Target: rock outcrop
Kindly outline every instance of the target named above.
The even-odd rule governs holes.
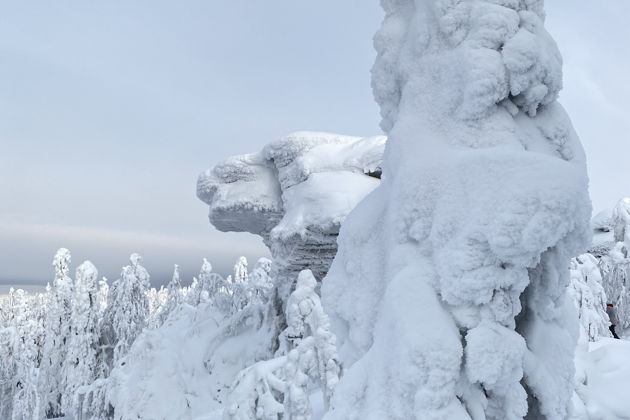
[[[337,251],[336,241],[341,223],[358,202],[379,184],[382,158],[386,138],[382,136],[363,138],[316,132],[297,132],[266,146],[258,153],[231,157],[200,175],[197,186],[197,196],[210,206],[209,220],[219,231],[249,232],[261,236],[272,253],[278,290],[283,301],[289,294],[298,273],[308,267],[320,281],[325,275]]]

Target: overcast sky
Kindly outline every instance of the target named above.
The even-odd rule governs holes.
[[[251,261],[267,252],[258,239],[246,234],[217,233],[207,222],[207,207],[195,197],[196,175],[229,155],[251,152],[292,131],[308,129],[359,135],[380,134],[378,111],[371,94],[368,74],[375,55],[370,41],[382,17],[377,0],[191,0],[184,2],[154,0],[62,1],[0,1],[0,283],[44,283],[52,277],[50,261],[58,246],[70,247],[75,264],[89,258],[113,281],[132,250],[142,254],[156,284],[168,279],[173,263],[180,263],[188,280],[206,255],[220,271],[228,271],[238,255],[245,254]],[[630,12],[629,1],[549,0],[547,27],[557,41],[565,59],[565,88],[561,96],[588,153],[592,197],[596,210],[612,206],[619,197],[630,194],[629,134],[630,124],[626,103],[630,90],[626,75],[630,58],[625,52],[630,34],[626,19]]]

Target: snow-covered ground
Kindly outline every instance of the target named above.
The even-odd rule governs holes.
[[[573,419],[588,420],[625,420],[630,418],[630,341],[607,338],[603,338],[598,341],[585,344],[578,348],[576,355],[577,380],[579,383],[577,391],[580,398],[574,398],[574,414]]]
[[[147,330],[136,340],[123,366],[116,368],[112,373],[114,391],[112,398],[118,410],[128,418],[155,419],[192,419],[207,415],[221,408],[231,384],[239,371],[249,365],[269,355],[270,334],[261,323],[261,314],[254,311],[236,314],[239,320],[226,319],[225,315],[209,304],[201,304],[197,309],[184,304],[171,315],[163,326],[155,330]]]

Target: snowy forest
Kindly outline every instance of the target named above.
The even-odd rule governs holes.
[[[220,232],[247,232],[260,237],[272,255],[253,262],[238,257],[231,275],[221,276],[205,258],[196,277],[183,279],[177,264],[168,285],[156,288],[140,254],[133,253],[114,281],[101,277],[95,263],[74,261],[68,248],[54,249],[49,284],[42,294],[16,288],[0,298],[0,419],[145,420],[517,420],[630,420],[630,293],[630,198],[623,198],[592,218],[586,155],[571,121],[557,99],[562,86],[562,56],[545,25],[544,0],[381,0],[385,17],[373,40],[377,55],[371,73],[373,95],[380,109],[383,135],[363,137],[308,131],[294,132],[249,154],[232,156],[198,175],[196,196],[209,207],[208,221]]]

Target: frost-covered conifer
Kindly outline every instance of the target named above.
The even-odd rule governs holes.
[[[299,273],[295,291],[290,296],[287,302],[287,311],[286,315],[287,329],[283,335],[292,343],[294,348],[298,348],[305,337],[312,337],[312,343],[305,347],[309,347],[308,351],[302,350],[302,359],[311,358],[308,363],[311,369],[315,371],[315,376],[321,387],[327,407],[333,391],[339,379],[340,367],[336,346],[336,339],[330,330],[330,321],[322,306],[320,298],[315,291],[317,282],[310,270],[304,270]]]
[[[142,260],[138,254],[131,254],[130,259],[130,265],[123,267],[120,279],[116,280],[111,286],[108,300],[109,304],[104,315],[105,327],[108,331],[107,341],[114,347],[112,358],[114,366],[126,354],[136,338],[142,331],[146,324],[148,313],[148,301],[147,294],[150,278],[145,268],[140,264]]]
[[[68,275],[71,256],[67,249],[62,248],[57,251],[53,263],[55,274],[49,298],[45,324],[46,332],[42,356],[41,371],[39,375],[40,382],[39,387],[42,402],[41,406],[46,416],[51,417],[59,417],[62,413],[62,394],[66,386],[65,379],[63,375],[63,364],[66,358],[69,341],[72,333],[71,326],[73,286],[72,280]]]
[[[95,266],[90,261],[86,261],[76,269],[75,285],[72,303],[72,313],[71,324],[72,334],[68,342],[66,359],[64,364],[62,373],[65,379],[65,387],[63,391],[62,402],[63,411],[70,414],[75,408],[75,399],[77,388],[91,383],[98,377],[99,347],[100,334],[99,325],[100,304],[98,299],[99,293],[97,282],[98,272]]]
[[[611,223],[614,230],[614,237],[615,241],[624,243],[626,247],[630,247],[630,198],[623,198],[615,206],[612,211]]]
[[[11,381],[13,388],[12,392],[13,396],[11,420],[40,420],[40,398],[38,388],[38,371],[37,366],[38,350],[37,346],[38,332],[35,304],[36,300],[28,297],[25,291],[20,289],[13,293],[13,316],[11,324],[15,335],[13,359],[15,366],[15,374]]]
[[[282,335],[291,341],[292,347],[287,354],[268,361],[259,362],[247,368],[239,373],[230,391],[223,417],[229,420],[277,419],[280,413],[284,419],[309,420],[313,416],[309,398],[309,385],[315,383],[321,389],[326,408],[338,381],[341,370],[336,348],[336,338],[330,330],[329,320],[322,307],[319,297],[315,291],[316,281],[310,270],[304,270],[299,273],[295,291],[288,297],[286,318],[288,326]]]
[[[236,312],[244,308],[250,302],[250,287],[248,271],[248,264],[247,259],[242,255],[237,261],[234,267],[234,275],[231,282],[232,301],[233,305],[233,312]]]
[[[617,242],[613,248],[605,255],[600,259],[600,265],[602,276],[602,282],[608,303],[611,303],[617,307],[620,326],[623,329],[630,327],[630,260],[626,246],[623,242]]]
[[[249,277],[250,279],[252,294],[252,298],[260,302],[267,302],[271,297],[273,290],[273,281],[271,277],[272,261],[263,257],[258,259],[252,272]]]
[[[166,290],[166,300],[160,311],[161,324],[163,324],[171,313],[177,309],[182,303],[184,299],[183,299],[180,275],[178,265],[175,264],[172,279],[168,284]]]
[[[233,306],[231,292],[232,294],[231,276],[229,282],[220,275],[216,273],[212,272],[212,265],[204,258],[199,274],[200,292],[199,300],[207,299],[223,312],[226,313],[230,312]]]
[[[196,306],[199,304],[201,291],[199,280],[194,276],[191,284],[187,289],[187,291],[185,295],[185,299],[184,299],[186,303],[192,306]]]
[[[609,336],[608,327],[610,324],[606,310],[607,299],[601,283],[602,279],[597,259],[593,255],[586,253],[571,260],[571,285],[569,289],[574,301],[577,310],[581,325],[589,341],[595,341],[602,337]]]
[[[109,286],[107,278],[103,277],[98,283],[97,301],[98,305],[99,316],[102,316],[108,304]]]
[[[1,418],[11,418],[13,410],[13,399],[17,387],[18,377],[18,362],[20,342],[19,333],[16,327],[16,308],[19,304],[15,290],[11,288],[5,302],[3,313],[2,325],[0,329],[0,414]]]
[[[340,229],[338,253],[322,285],[323,301],[336,326],[342,360],[347,368],[337,387],[326,420],[376,418],[381,412],[398,419],[520,419],[526,416],[556,420],[567,419],[574,387],[574,351],[579,331],[571,300],[567,298],[570,258],[585,251],[590,235],[590,209],[584,153],[567,115],[556,100],[562,84],[562,59],[555,43],[544,28],[543,0],[514,1],[382,0],[386,16],[374,40],[378,56],[372,71],[373,92],[381,110],[382,126],[388,136],[380,185],[354,208]]]
[[[213,275],[212,270],[212,265],[204,257],[202,264],[199,274],[200,289],[203,293],[203,291],[207,291],[209,296],[214,295],[218,290],[220,286]]]

